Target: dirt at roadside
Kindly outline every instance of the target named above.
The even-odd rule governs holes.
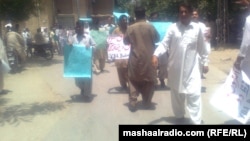
[[[225,48],[221,49],[212,49],[212,51],[209,57],[210,63],[208,64],[210,64],[217,67],[219,69],[227,74],[228,74],[233,65],[234,62],[238,54],[239,50],[238,48]]]

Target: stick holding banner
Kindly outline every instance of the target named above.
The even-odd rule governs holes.
[[[66,45],[64,48],[64,77],[72,77],[76,78],[77,77],[88,78],[92,78],[92,48],[86,48],[85,46],[81,45],[77,45],[69,46],[71,45]]]

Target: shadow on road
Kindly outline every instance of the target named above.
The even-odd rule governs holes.
[[[244,124],[236,120],[230,120],[228,121],[227,121],[223,124],[236,125],[244,125]],[[247,121],[246,125],[250,125],[250,120],[248,120],[248,123]]]
[[[22,122],[32,122],[33,118],[38,115],[45,115],[54,112],[62,110],[66,108],[65,105],[65,103],[61,102],[55,102],[57,103],[49,102],[44,102],[46,103],[41,103],[23,104],[15,105],[4,108],[3,109],[5,110],[0,111],[0,126],[4,126],[5,124],[9,124],[17,126]]]
[[[4,98],[0,98],[0,106],[2,107],[6,104],[7,104],[9,100]],[[0,113],[1,113],[1,112],[0,111]]]
[[[152,102],[150,106],[146,106],[141,102],[143,101],[138,101],[137,105],[136,106],[136,111],[139,110],[155,110],[156,108],[157,103],[156,105],[156,103]],[[128,103],[123,104],[129,108],[129,103]]]
[[[112,87],[114,88],[110,88],[108,91],[108,94],[128,94],[129,92],[129,90],[127,89],[125,89],[121,87]]]
[[[169,91],[170,89],[168,86],[162,87],[160,85],[156,85],[155,87],[155,91]]]
[[[7,94],[13,92],[10,90],[2,90],[4,91],[0,92],[0,96],[7,95]]]
[[[66,102],[71,103],[91,103],[93,100],[97,95],[96,94],[92,94],[88,97],[78,94],[74,95],[73,94],[70,98],[72,99],[66,101]]]
[[[105,73],[110,73],[110,71],[108,70],[104,70],[99,72],[93,71],[93,75],[94,74],[97,76],[101,75]]]
[[[13,91],[7,90],[3,90],[0,94],[0,107],[2,107],[6,104],[7,104],[9,100],[5,98],[1,97],[4,96],[10,93],[11,92]],[[1,113],[1,112],[0,111],[0,113]]]
[[[29,58],[26,63],[26,67],[45,67],[50,66],[56,64],[62,64],[63,62],[63,60],[59,60],[55,58],[54,58],[51,60],[47,60],[43,58],[35,57],[33,58]]]
[[[129,94],[129,89],[125,89],[121,87],[112,87],[114,88],[110,88],[108,91],[109,94]],[[166,86],[167,87],[161,87],[157,85],[155,88],[155,91],[169,91],[170,89],[170,88]]]
[[[192,124],[191,120],[189,119],[191,118],[178,119],[174,117],[163,117],[159,119],[157,119],[155,120],[150,122],[149,124],[160,124],[161,123],[162,125],[162,122],[165,122],[169,124],[178,125]]]

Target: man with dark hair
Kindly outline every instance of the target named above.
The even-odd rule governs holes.
[[[69,44],[76,45],[82,45],[87,48],[95,47],[96,44],[92,37],[88,34],[85,34],[84,31],[84,25],[81,20],[76,22],[75,32],[76,34],[70,39]],[[78,77],[76,78],[75,79],[75,83],[77,87],[81,90],[81,96],[82,94],[85,98],[89,99],[91,98],[92,88],[92,78]]]
[[[168,65],[168,85],[171,90],[171,101],[174,114],[178,119],[184,119],[185,113],[185,100],[187,103],[187,109],[189,113],[190,117],[194,124],[202,124],[201,115],[202,111],[201,94],[200,87],[201,89],[201,71],[199,68],[199,56],[201,57],[200,61],[203,63],[207,63],[208,52],[205,46],[204,38],[202,32],[197,24],[191,21],[192,13],[192,7],[186,4],[181,4],[179,7],[179,21],[173,24],[169,27],[167,32],[164,38],[155,51],[152,61],[155,66],[159,65],[158,64],[158,58],[162,53],[168,52],[169,56]],[[208,71],[208,67],[204,66],[203,70],[206,72]]]
[[[128,86],[128,68],[127,66],[128,62],[128,58],[126,57],[124,58],[115,59],[115,63],[117,70],[119,81],[122,89],[120,90],[127,90]],[[116,28],[115,29],[112,34],[114,35],[112,36],[119,36],[123,37],[127,29],[128,25],[128,17],[125,15],[121,15],[118,20],[118,27]]]
[[[210,29],[205,23],[201,22],[199,13],[198,9],[194,9],[196,10],[193,10],[192,21],[198,24],[200,27],[203,33],[205,41],[205,44],[210,54],[211,51],[211,47],[210,42],[211,38]],[[209,65],[207,64],[200,64],[200,69],[203,69],[203,65]],[[202,80],[203,79],[205,79],[205,77],[203,73],[201,75]]]
[[[154,88],[156,74],[155,73],[155,69],[151,62],[152,56],[154,52],[155,47],[155,43],[157,43],[159,39],[159,36],[155,28],[150,23],[146,22],[145,15],[145,9],[140,7],[135,9],[135,13],[136,21],[134,24],[129,26],[125,34],[124,41],[125,44],[130,44],[131,48],[128,62],[128,66],[129,92],[129,109],[135,112],[137,103],[137,98],[140,92],[142,95],[142,102],[146,108],[151,108],[151,102],[154,92],[155,86]]]

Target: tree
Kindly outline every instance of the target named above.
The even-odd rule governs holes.
[[[135,0],[115,0],[115,6],[114,10],[117,12],[126,12],[130,14],[128,15],[133,15],[134,4]]]
[[[133,3],[131,2],[141,2],[139,3],[146,7],[146,15],[149,16],[150,16],[151,13],[155,13],[155,12],[159,13],[160,17],[169,19],[171,21],[175,21],[177,17],[178,11],[177,7],[178,7],[179,4],[183,2],[187,2],[192,3],[192,6],[200,10],[202,16],[205,16],[211,19],[216,19],[217,5],[217,0],[170,0],[129,0],[131,1],[125,0],[117,0],[115,1],[116,5],[116,9],[122,9],[123,11],[127,10],[130,14],[131,15],[133,15]]]
[[[39,0],[0,0],[0,20],[11,21],[15,22],[22,21],[29,19],[30,15],[34,15],[38,14],[36,12],[37,8],[39,8],[37,4],[41,1]]]

